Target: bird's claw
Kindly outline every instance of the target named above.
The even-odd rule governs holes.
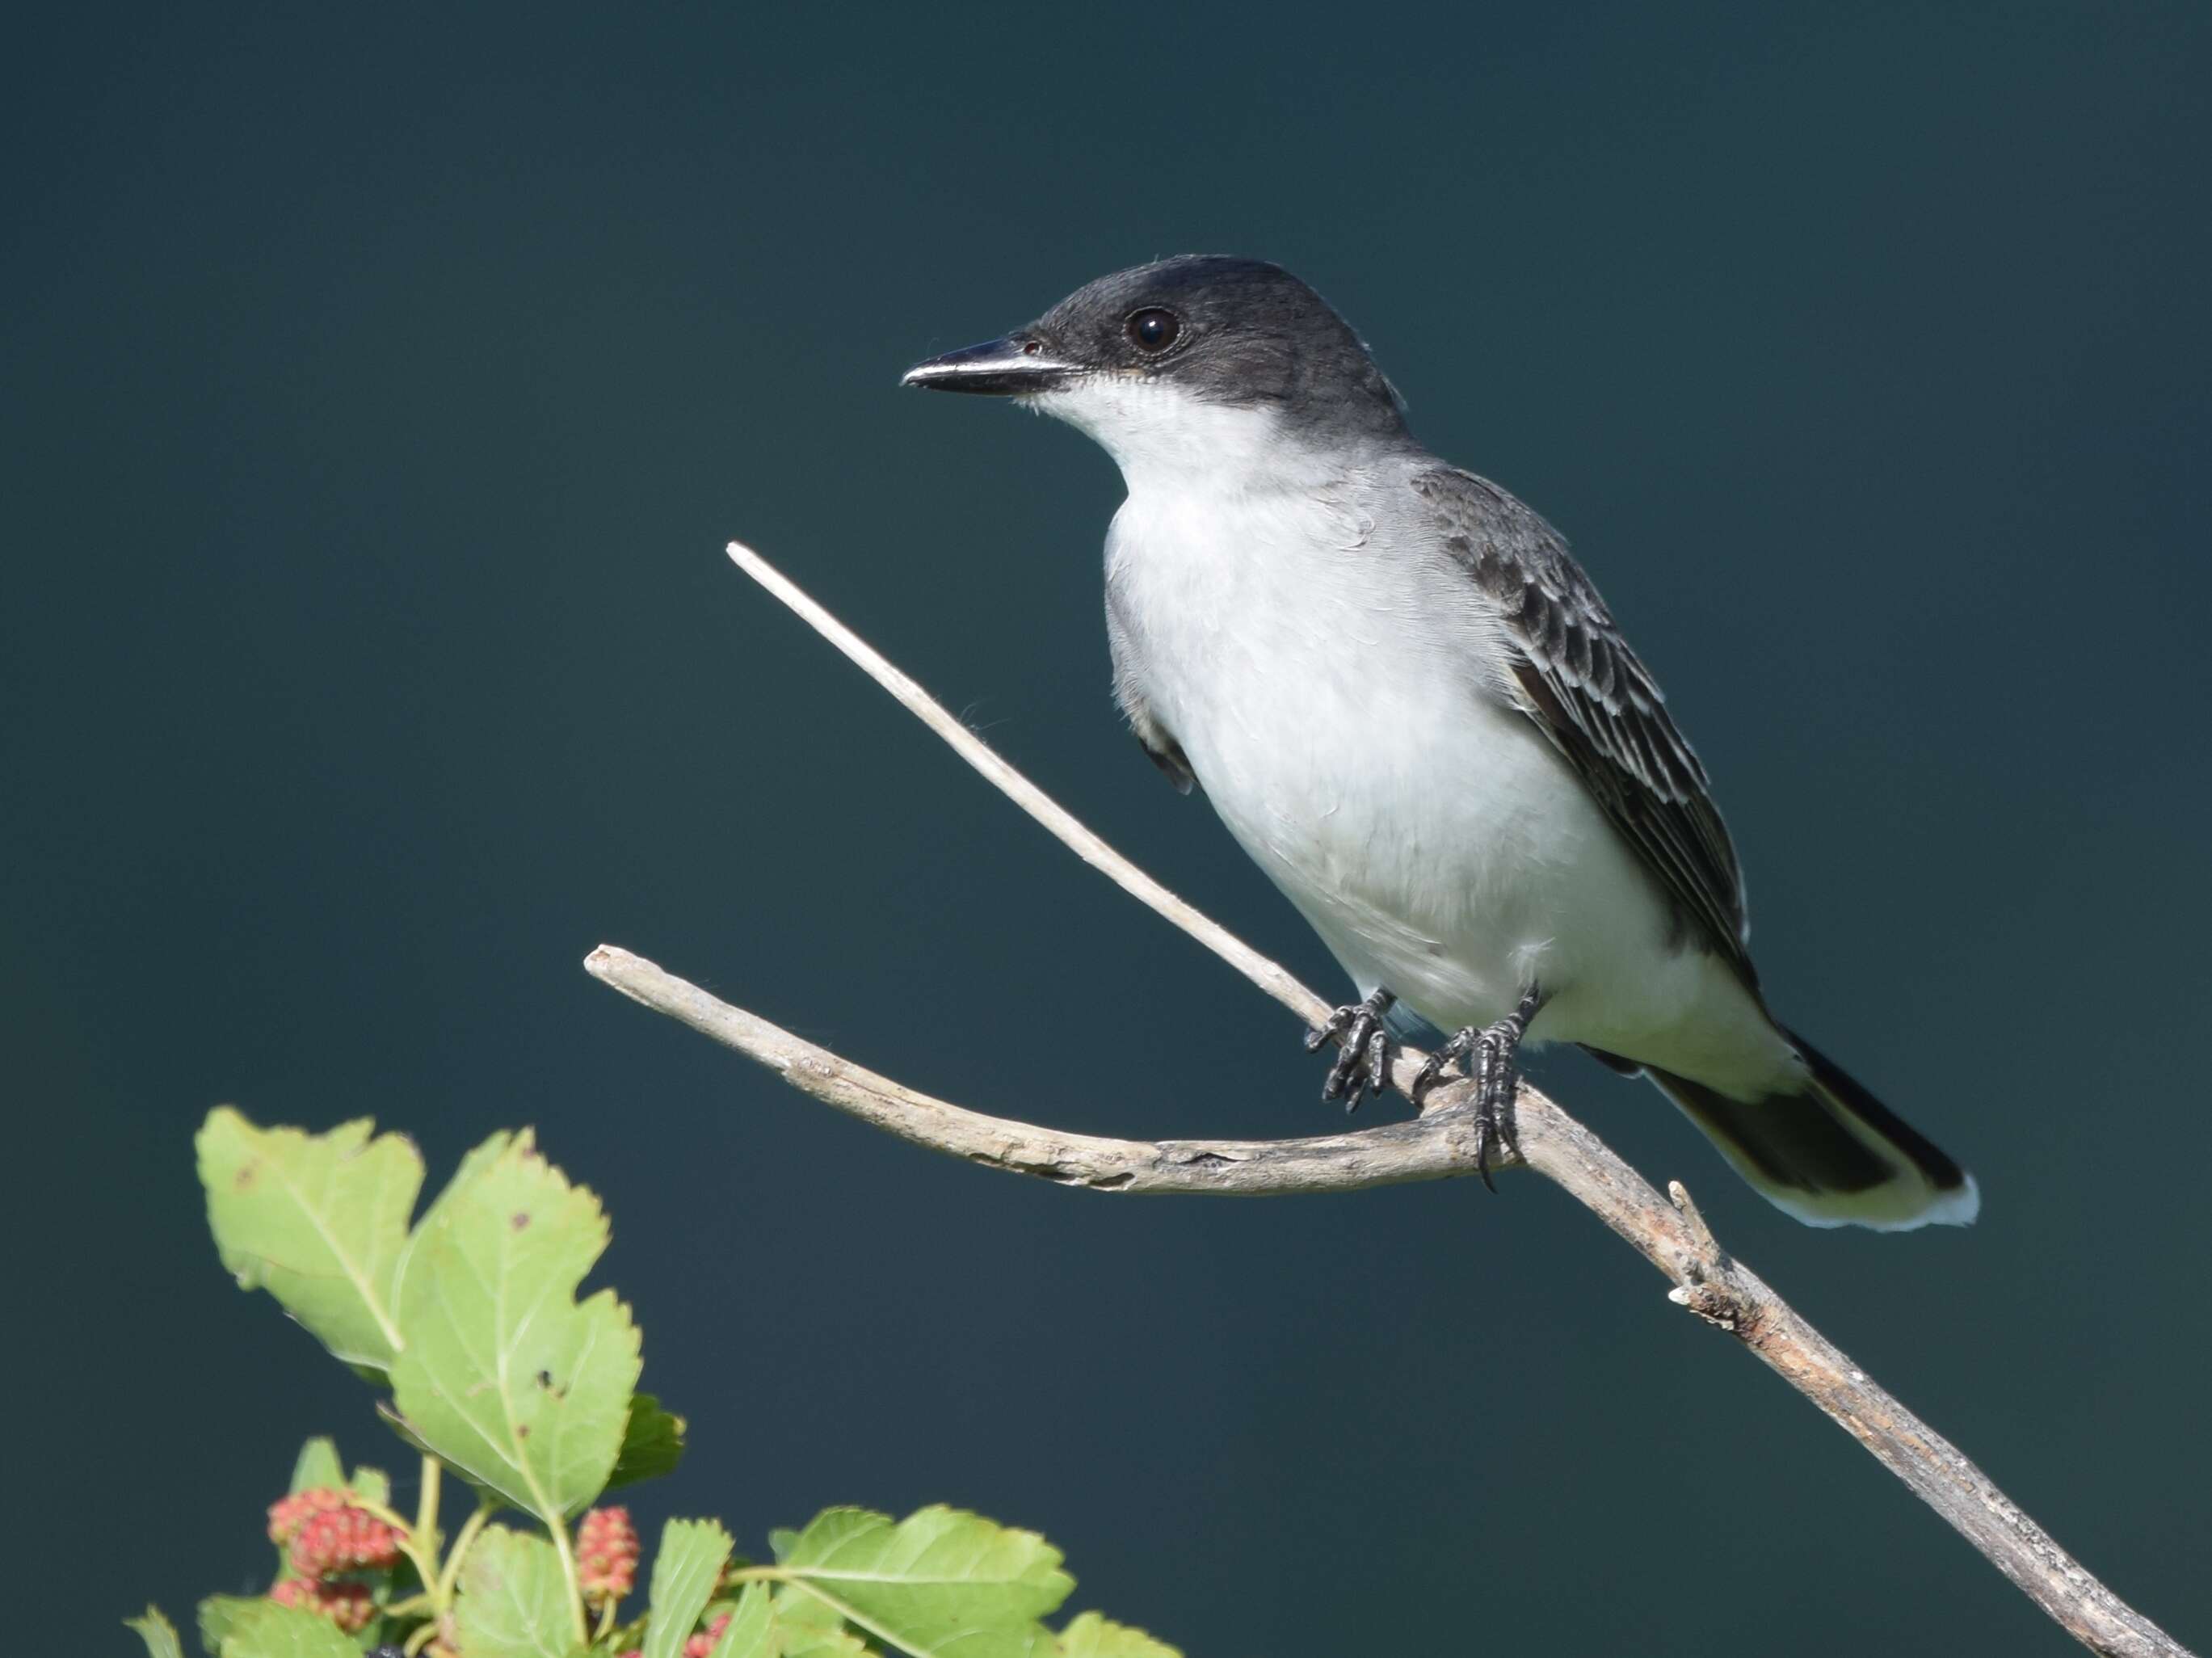
[[[1431,1054],[1413,1082],[1412,1098],[1418,1108],[1452,1061],[1459,1063],[1462,1074],[1475,1083],[1475,1160],[1478,1173],[1486,1189],[1495,1192],[1489,1160],[1494,1149],[1501,1145],[1516,1157],[1520,1154],[1510,1121],[1518,1085],[1518,1048],[1528,1016],[1517,1009],[1516,1014],[1486,1028],[1463,1028]]]
[[[1487,1190],[1496,1192],[1491,1177],[1490,1157],[1493,1148],[1500,1145],[1517,1158],[1520,1153],[1511,1122],[1519,1081],[1517,1054],[1519,1031],[1492,1027],[1480,1033],[1475,1040],[1477,1096],[1476,1102],[1475,1158],[1478,1174]]]
[[[1334,1039],[1340,1047],[1325,1082],[1322,1096],[1327,1101],[1343,1101],[1346,1113],[1356,1110],[1364,1095],[1382,1096],[1389,1084],[1395,1051],[1399,1046],[1383,1024],[1383,1017],[1396,999],[1391,992],[1379,988],[1361,1002],[1338,1006],[1324,1024],[1308,1034],[1304,1048],[1311,1053]]]

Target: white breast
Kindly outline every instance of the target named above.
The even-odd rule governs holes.
[[[1261,413],[1185,404],[1176,419],[1135,420],[1118,407],[1097,434],[1121,462],[1131,491],[1108,537],[1106,585],[1119,670],[1183,750],[1225,826],[1313,924],[1364,993],[1383,984],[1444,1029],[1502,1017],[1532,981],[1553,994],[1534,1034],[1636,1052],[1642,1033],[1669,1026],[1713,993],[1705,956],[1673,950],[1664,897],[1547,738],[1508,699],[1501,618],[1441,551],[1425,544],[1395,456],[1356,468],[1302,451]]]

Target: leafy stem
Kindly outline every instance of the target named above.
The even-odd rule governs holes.
[[[455,1539],[434,1589],[435,1603],[440,1614],[450,1609],[464,1560],[470,1547],[497,1505],[489,1498],[480,1498],[478,1504]]]
[[[566,1598],[576,1644],[587,1645],[592,1638],[581,1594],[580,1585],[574,1552],[565,1518],[556,1513],[549,1521],[547,1528],[558,1558],[566,1589]]]
[[[442,1464],[434,1457],[425,1453],[421,1459],[420,1492],[414,1532],[419,1545],[434,1558],[441,1541],[437,1530],[441,1485]]]
[[[422,1169],[412,1143],[357,1121],[323,1134],[258,1127],[234,1111],[217,1110],[202,1133],[202,1173],[224,1263],[249,1287],[266,1288],[342,1357],[391,1346],[389,1417],[422,1459],[410,1520],[401,1516],[382,1470],[358,1468],[349,1482],[332,1441],[312,1439],[295,1460],[292,1488],[268,1515],[286,1548],[267,1594],[209,1596],[198,1619],[210,1658],[359,1658],[365,1645],[410,1658],[570,1658],[646,1643],[669,1655],[717,1639],[751,1657],[789,1643],[776,1635],[779,1604],[792,1613],[789,1641],[817,1655],[1080,1652],[1098,1658],[1180,1658],[1164,1643],[1086,1612],[1056,1633],[1044,1624],[1073,1586],[1044,1538],[939,1504],[899,1520],[857,1507],[824,1509],[805,1530],[776,1536],[776,1564],[729,1569],[733,1539],[720,1520],[675,1518],[664,1524],[643,1609],[625,1625],[617,1603],[639,1586],[641,1543],[626,1506],[594,1506],[609,1487],[670,1469],[683,1448],[684,1421],[635,1388],[641,1366],[635,1324],[611,1291],[575,1298],[609,1236],[599,1199],[543,1159],[527,1130],[486,1140],[419,1223],[409,1220]],[[154,1610],[132,1623],[153,1658],[181,1658],[175,1627]],[[443,1511],[448,1476],[469,1493],[472,1512]],[[756,1583],[734,1606],[717,1610],[715,1590]],[[501,1527],[492,1516],[519,1512],[536,1523]],[[319,1529],[307,1547],[291,1547],[308,1524]],[[404,1341],[385,1341],[380,1315]],[[398,1277],[411,1285],[401,1313]]]

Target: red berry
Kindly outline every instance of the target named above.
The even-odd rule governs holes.
[[[601,1603],[618,1600],[634,1589],[640,1554],[640,1540],[626,1507],[616,1506],[592,1509],[584,1516],[578,1527],[577,1547],[579,1584],[586,1599]]]
[[[314,1512],[300,1525],[290,1543],[289,1558],[294,1569],[309,1577],[326,1577],[344,1571],[389,1570],[399,1559],[399,1535],[392,1527],[360,1509],[343,1507]]]
[[[327,1618],[342,1631],[353,1634],[367,1625],[376,1612],[369,1586],[354,1582],[327,1583],[301,1576],[281,1580],[270,1590],[269,1598],[278,1604],[313,1612]]]
[[[725,1612],[712,1620],[707,1630],[690,1637],[684,1649],[685,1658],[709,1658],[715,1646],[731,1620],[732,1613]]]
[[[271,1505],[268,1510],[270,1539],[281,1546],[289,1543],[308,1519],[316,1514],[342,1508],[346,1503],[349,1493],[331,1488],[316,1486],[289,1496]]]

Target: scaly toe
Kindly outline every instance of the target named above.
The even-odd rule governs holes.
[[[1431,1054],[1415,1079],[1410,1097],[1417,1108],[1422,1105],[1427,1093],[1443,1079],[1446,1070],[1452,1062],[1458,1061],[1464,1067],[1475,1043],[1477,1033],[1471,1028],[1458,1031]]]

